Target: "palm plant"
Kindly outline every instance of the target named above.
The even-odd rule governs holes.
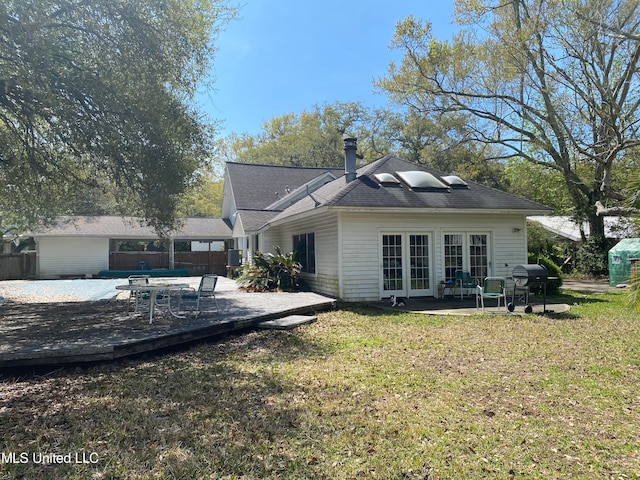
[[[295,290],[299,288],[299,275],[301,271],[301,264],[295,260],[295,252],[283,254],[279,246],[274,246],[275,254],[269,253],[256,252],[253,257],[251,264],[241,267],[239,276],[237,282],[241,288],[254,291]]]

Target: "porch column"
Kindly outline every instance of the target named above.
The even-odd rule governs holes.
[[[175,244],[174,239],[173,237],[169,237],[169,269],[172,270],[174,269],[175,261],[175,254],[174,250]]]

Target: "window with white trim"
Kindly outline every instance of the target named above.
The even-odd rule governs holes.
[[[301,271],[307,273],[315,273],[315,237],[314,233],[306,233],[306,234],[293,235],[293,250],[295,253],[295,258],[302,266]]]

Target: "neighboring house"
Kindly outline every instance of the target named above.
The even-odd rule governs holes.
[[[141,242],[152,242],[161,239],[152,228],[142,225],[139,219],[115,216],[75,216],[60,218],[56,226],[22,234],[17,239],[34,238],[36,247],[36,277],[41,278],[53,278],[69,276],[92,276],[103,270],[108,270],[113,264],[113,258],[118,252],[118,245],[120,241]],[[203,218],[186,218],[178,231],[169,233],[170,248],[176,241],[208,241],[229,240],[231,236],[230,224],[221,219]],[[172,262],[174,254],[172,249],[166,260],[164,268],[173,268]],[[136,260],[132,260],[132,265],[127,268],[135,268]]]
[[[247,262],[256,251],[271,252],[276,244],[284,251],[296,251],[298,260],[303,264],[303,278],[313,290],[350,301],[373,300],[398,295],[406,297],[438,295],[438,283],[452,281],[456,270],[468,270],[473,277],[510,276],[514,266],[527,262],[526,216],[550,214],[550,208],[522,198],[388,155],[356,170],[355,139],[346,139],[345,144],[345,169],[291,167],[227,163],[222,213],[232,226],[232,235]]]

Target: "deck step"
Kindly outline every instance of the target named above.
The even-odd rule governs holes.
[[[317,316],[299,315],[289,315],[281,318],[263,322],[258,325],[260,328],[267,329],[272,329],[287,330],[292,329],[300,325],[311,323],[317,321]]]

